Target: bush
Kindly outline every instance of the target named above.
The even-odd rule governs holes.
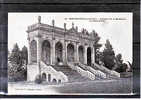
[[[40,84],[42,83],[42,79],[41,75],[37,75],[35,79],[35,83]]]

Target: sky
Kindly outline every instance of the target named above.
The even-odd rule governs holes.
[[[67,29],[68,29],[72,27],[72,21],[74,24],[74,26],[78,26],[78,31],[81,31],[83,27],[84,28],[88,30],[88,32],[92,32],[90,31],[95,30],[101,38],[100,41],[103,45],[101,49],[101,52],[104,48],[104,45],[107,39],[109,39],[109,40],[112,45],[115,52],[115,54],[121,53],[123,58],[124,62],[129,61],[132,63],[132,53],[133,55],[132,44],[133,32],[132,25],[133,25],[132,18],[132,13],[87,13],[69,13],[65,12],[67,13],[8,13],[8,47],[9,51],[11,51],[15,43],[19,43],[18,44],[19,47],[21,50],[24,45],[28,47],[27,34],[27,27],[38,22],[38,16],[41,16],[41,23],[47,24],[51,25],[53,18],[55,21],[55,26],[63,28],[65,22],[67,25],[66,24]]]

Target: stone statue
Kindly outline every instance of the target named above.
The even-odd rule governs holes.
[[[41,16],[38,16],[38,23],[41,24]]]

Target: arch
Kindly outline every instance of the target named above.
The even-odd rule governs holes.
[[[48,40],[44,40],[42,44],[42,61],[46,63],[46,64],[50,64],[51,60],[51,49],[50,42]]]
[[[42,80],[45,81],[46,81],[46,74],[44,73],[42,73]]]
[[[84,63],[84,48],[81,44],[81,47],[80,45],[78,49],[79,53],[79,62]]]
[[[51,82],[51,74],[48,74],[48,82]]]
[[[53,78],[52,83],[57,83],[57,81],[58,80],[54,79]]]
[[[31,61],[32,63],[36,63],[37,61],[37,42],[34,40],[32,40],[30,44],[30,48],[31,52],[30,50],[31,54]]]
[[[57,63],[62,62],[63,49],[63,46],[61,42],[57,42],[55,46],[55,50],[56,62],[59,62]]]
[[[61,83],[61,80],[59,78],[58,83]]]
[[[91,47],[88,47],[87,50],[87,65],[90,66],[91,66]]]
[[[74,45],[70,43],[67,45],[67,58],[68,62],[74,62]]]

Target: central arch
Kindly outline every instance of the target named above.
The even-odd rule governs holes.
[[[90,66],[91,66],[91,48],[89,46],[87,49],[87,65]]]
[[[45,81],[46,81],[46,74],[44,72],[42,75],[42,80]]]
[[[67,58],[68,62],[74,62],[74,45],[70,43],[70,44],[67,45]]]
[[[47,64],[50,64],[51,59],[50,61],[51,57],[50,59],[51,55],[50,57],[51,53],[51,47],[49,41],[45,40],[44,40],[42,44],[42,61]]]
[[[37,42],[34,40],[32,40],[30,44],[31,56],[31,61],[32,63],[36,63],[37,61]]]
[[[62,44],[59,42],[57,42],[55,46],[55,50],[56,62],[62,62],[63,47]]]
[[[79,46],[78,50],[79,52],[79,62],[84,63],[84,50],[83,46]]]

